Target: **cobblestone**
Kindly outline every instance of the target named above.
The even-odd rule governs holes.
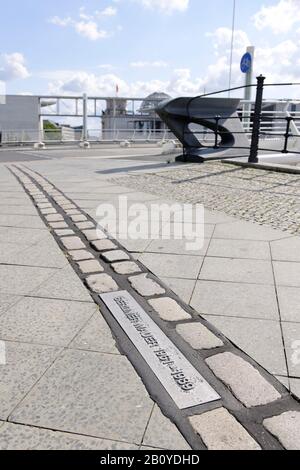
[[[235,396],[248,408],[273,402],[279,399],[281,396],[273,386],[263,378],[261,374],[248,362],[232,353],[227,352],[213,356],[206,360],[207,363],[214,373],[218,377],[230,388]]]
[[[134,289],[140,294],[143,296],[148,297],[165,294],[165,290],[158,284],[153,280],[149,278],[146,274],[141,274],[143,275],[136,276],[129,278],[129,281]]]
[[[69,251],[68,253],[74,261],[81,261],[93,259],[93,256],[89,251],[85,250],[76,250],[74,251]]]
[[[112,277],[106,274],[98,274],[90,276],[86,279],[86,281],[88,285],[91,289],[92,290],[97,293],[100,294],[117,291],[119,290],[119,288],[115,281],[114,281]]]
[[[128,262],[124,261],[126,262],[115,263],[111,266],[116,273],[123,275],[130,275],[135,274],[141,272],[141,270],[138,265],[134,262]]]
[[[197,434],[199,434],[203,441],[210,450],[259,450],[261,449],[257,442],[253,439],[243,426],[224,408],[220,408],[200,415],[189,418],[192,426]]]
[[[121,177],[122,185],[138,190],[156,194],[185,203],[204,204],[207,209],[225,212],[226,214],[295,234],[300,234],[300,180],[299,175],[286,174],[263,170],[242,168],[219,162],[209,162],[204,165],[194,164],[175,168],[163,172],[143,174]],[[113,182],[120,184],[120,179],[114,177]]]
[[[191,347],[197,350],[218,348],[223,346],[223,342],[216,336],[207,328],[203,325],[198,322],[196,323],[190,323],[177,326],[176,331],[182,336],[185,341],[191,345]]]
[[[164,297],[166,298],[155,299],[147,301],[154,309],[163,320],[172,322],[191,319],[191,317],[186,311],[182,309],[176,301],[170,298]]]
[[[111,263],[113,262],[117,262],[130,260],[130,258],[128,254],[121,250],[112,250],[114,251],[105,252],[102,256],[102,258],[106,261]]]
[[[83,242],[81,241],[79,237],[66,237],[68,238],[64,238],[61,240],[64,246],[67,250],[80,250],[85,248],[85,246]]]
[[[92,242],[91,245],[93,248],[100,252],[104,251],[108,251],[116,249],[117,247],[112,241],[107,239],[108,240],[101,240]]]
[[[92,259],[93,260],[82,261],[78,263],[79,268],[83,274],[89,274],[102,272],[105,270],[104,269],[101,265],[98,260]]]
[[[264,420],[264,425],[273,435],[277,437],[284,447],[288,450],[300,450],[300,412],[290,411],[274,417]]]

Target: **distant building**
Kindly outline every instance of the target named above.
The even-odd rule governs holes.
[[[148,138],[162,138],[167,130],[165,123],[161,120],[155,112],[155,108],[159,102],[170,98],[170,96],[164,93],[154,93],[146,97],[138,109],[128,109],[128,100],[121,98],[110,98],[106,100],[106,108],[102,114],[102,135],[104,140],[121,139],[125,139],[132,138],[144,140]]]

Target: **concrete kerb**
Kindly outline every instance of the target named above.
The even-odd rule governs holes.
[[[131,286],[127,279],[133,275],[119,275],[112,268],[110,263],[101,262],[105,272],[114,279],[122,290],[127,290],[174,343],[190,361],[193,365],[218,392],[221,396],[223,406],[229,410],[263,448],[272,449],[282,449],[281,445],[262,425],[263,420],[288,410],[299,410],[298,403],[292,398],[284,387],[277,380],[234,345],[196,312],[182,301],[165,285],[129,254],[130,260],[135,262],[140,268],[142,273],[149,274],[150,278],[162,285],[167,294],[151,297],[158,298],[167,296],[174,300],[186,311],[191,315],[191,320],[172,322],[163,321],[147,302],[147,298],[140,296]],[[100,299],[98,294],[90,293],[96,304],[100,305],[102,314],[111,328],[120,352],[126,355],[132,363],[145,384],[151,397],[159,404],[165,415],[169,417],[177,426],[194,449],[202,449],[206,447],[193,430],[187,418],[194,415],[203,413],[220,407],[221,403],[217,402],[183,411],[179,411],[146,363],[142,358],[124,332]],[[281,399],[269,404],[249,409],[245,408],[223,383],[213,373],[205,363],[205,359],[223,352],[232,352],[253,365],[270,384],[282,395]],[[195,351],[180,336],[176,331],[176,327],[181,324],[189,323],[196,320],[201,323],[224,342],[224,346],[216,349]],[[64,212],[54,200],[53,204],[57,211],[67,221],[68,225],[83,242],[98,261],[100,257],[98,252],[93,249],[87,240],[71,219]],[[85,284],[87,275],[82,274],[76,262],[69,260],[72,267]],[[52,231],[54,237],[62,250],[66,250],[56,233]],[[78,208],[80,212],[86,216],[87,220],[96,225],[93,219]],[[114,240],[116,246],[126,252],[120,244]],[[39,184],[39,187],[48,198],[50,197]],[[40,215],[45,222],[45,217],[41,213]],[[36,184],[32,176],[32,181]]]

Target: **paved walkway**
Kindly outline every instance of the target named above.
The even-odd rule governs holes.
[[[293,363],[293,345],[300,337],[299,321],[297,317],[299,281],[297,250],[299,240],[291,234],[237,220],[225,214],[206,211],[205,226],[205,248],[200,252],[186,253],[183,244],[177,241],[121,241],[125,249],[151,271],[160,280],[180,297],[167,297],[180,305],[180,298],[194,308],[184,307],[185,313],[194,318],[193,331],[188,328],[189,324],[181,318],[177,319],[177,331],[190,347],[199,350],[199,367],[205,360],[211,372],[204,368],[203,374],[221,396],[222,402],[181,414],[173,406],[167,407],[162,391],[156,396],[139,366],[133,368],[129,350],[123,350],[115,330],[110,331],[95,301],[95,283],[83,277],[79,262],[95,255],[90,246],[70,245],[63,241],[77,233],[81,242],[86,237],[82,231],[92,223],[86,220],[85,213],[93,218],[100,202],[115,202],[120,194],[126,194],[130,200],[149,204],[153,201],[166,201],[161,196],[137,190],[124,179],[117,184],[109,179],[134,171],[148,172],[163,166],[159,162],[115,159],[103,160],[85,152],[86,158],[52,159],[10,167],[20,181],[3,165],[0,173],[2,197],[0,203],[0,283],[1,289],[0,338],[6,345],[7,365],[3,366],[4,376],[0,401],[0,448],[57,448],[58,440],[63,448],[161,448],[165,449],[194,448],[300,448],[298,405],[260,365],[276,376],[295,393],[299,393],[300,366]],[[219,333],[200,318],[199,313],[259,364],[250,362]],[[242,389],[227,369],[237,369],[240,377],[244,374],[248,390]],[[162,319],[161,328],[173,337],[163,312],[154,304]],[[205,338],[206,345],[195,343],[194,333],[199,330],[198,340]],[[186,348],[187,356],[195,363],[195,354]],[[40,210],[40,216],[28,195],[33,197]],[[131,284],[139,296],[143,296],[132,280]],[[206,325],[211,329],[209,334],[200,329]],[[176,335],[175,342],[185,350]],[[233,435],[233,441],[225,442],[229,435]],[[162,414],[169,416],[176,426]],[[150,297],[158,298],[155,291]]]

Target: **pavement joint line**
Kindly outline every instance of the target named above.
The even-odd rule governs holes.
[[[129,252],[130,260],[136,262],[143,272],[165,289],[166,293],[163,297],[167,296],[174,300],[191,315],[193,321],[198,322],[210,330],[215,335],[222,340],[224,344],[222,348],[207,350],[196,351],[176,333],[176,327],[184,322],[177,321],[173,325],[160,319],[156,312],[149,308],[148,299],[140,295],[130,287],[128,276],[116,274],[109,263],[102,263],[106,273],[117,283],[121,290],[127,290],[190,362],[218,392],[222,398],[221,402],[216,402],[206,405],[202,405],[183,411],[179,411],[149,367],[136,351],[129,339],[117,323],[105,305],[95,293],[91,292],[91,296],[96,304],[100,306],[101,312],[111,329],[118,348],[131,362],[147,388],[151,398],[158,403],[164,414],[175,423],[193,449],[203,448],[203,440],[196,433],[186,418],[204,413],[222,406],[226,408],[259,444],[265,449],[282,449],[280,442],[263,427],[262,423],[267,418],[292,409],[299,411],[299,403],[291,396],[280,382],[239,349],[234,346],[229,340],[180,299],[142,264],[134,259]],[[240,401],[232,394],[230,389],[205,365],[205,359],[224,353],[230,352],[252,365],[269,384],[281,395],[279,399],[273,402],[246,410]],[[58,204],[54,202],[54,206],[67,223],[85,244],[90,252],[98,259],[99,253],[93,249],[71,218],[67,216]],[[42,188],[41,183],[54,186],[47,179],[37,175],[34,171],[30,170],[29,178],[51,201],[52,197]],[[26,191],[26,187],[17,172],[29,177],[25,170],[21,169],[14,165],[17,170],[16,174],[10,166],[9,168]],[[87,275],[82,275],[75,262],[69,259],[70,265],[85,284]],[[60,239],[52,229],[52,234],[62,250],[65,251]],[[77,206],[85,217],[96,225],[94,220]],[[120,243],[114,240],[117,247],[128,253]],[[45,216],[39,212],[42,219],[48,226]],[[163,298],[159,294],[150,298]]]

